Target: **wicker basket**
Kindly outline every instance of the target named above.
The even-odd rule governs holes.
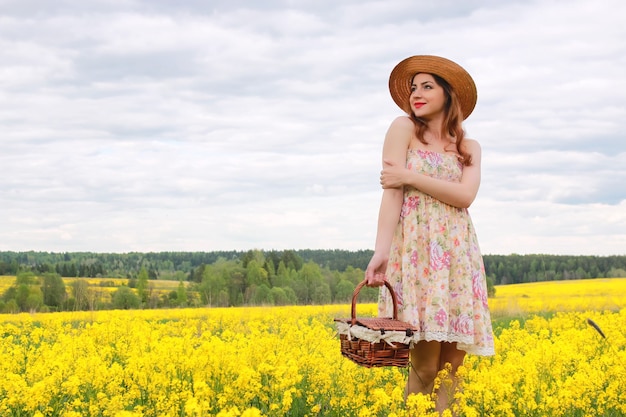
[[[361,289],[365,284],[365,280],[355,288],[352,299],[351,318],[335,318],[335,322],[347,324],[343,326],[348,331],[340,333],[341,352],[343,356],[364,367],[382,367],[387,366],[404,367],[408,366],[410,344],[401,342],[389,342],[387,337],[392,336],[397,340],[410,338],[417,329],[410,324],[397,319],[397,300],[394,290],[388,282],[383,281],[389,291],[393,302],[393,318],[356,318],[356,299]],[[368,337],[368,340],[354,336],[355,330],[365,330],[370,330],[366,333],[374,337]]]

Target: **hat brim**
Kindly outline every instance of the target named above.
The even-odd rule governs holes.
[[[447,81],[455,92],[459,100],[464,119],[466,119],[473,111],[477,101],[477,91],[475,83],[469,73],[459,65],[448,59],[436,56],[428,55],[417,55],[405,59],[396,65],[390,74],[389,83],[389,87],[391,95],[395,103],[405,112],[410,113],[409,97],[411,93],[411,82],[416,73],[428,73],[437,75]]]

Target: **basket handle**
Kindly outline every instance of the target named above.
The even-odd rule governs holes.
[[[351,321],[352,325],[356,325],[356,300],[359,293],[362,287],[366,285],[366,280],[364,280],[358,284],[353,293],[351,309]],[[390,283],[386,280],[382,281],[389,291],[392,298],[393,304],[393,319],[397,320],[398,316],[397,305],[397,298],[395,293]]]

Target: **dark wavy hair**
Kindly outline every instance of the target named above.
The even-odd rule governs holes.
[[[465,138],[465,132],[462,126],[463,118],[459,100],[456,94],[448,82],[442,78],[434,74],[429,74],[432,75],[436,83],[443,88],[445,96],[444,112],[445,116],[442,125],[442,130],[451,136],[455,140],[456,150],[459,155],[459,160],[463,165],[467,166],[471,165],[472,159],[470,154],[463,150],[463,141]],[[425,121],[417,117],[410,110],[409,116],[415,125],[415,134],[418,140],[425,144],[429,143],[424,139],[424,134],[428,126]]]

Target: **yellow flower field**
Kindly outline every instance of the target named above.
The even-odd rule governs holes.
[[[554,312],[596,310],[594,311],[615,310],[626,307],[626,278],[615,278],[611,279],[593,279],[583,280],[542,282],[500,286],[496,286],[496,297],[488,300],[494,318],[545,312],[550,311]]]
[[[405,370],[394,368],[365,369],[342,358],[332,318],[349,316],[349,306],[327,306],[117,311],[0,315],[0,416],[398,416],[433,415],[431,398],[413,395],[405,405],[403,398]],[[558,282],[497,287],[496,298],[490,299],[495,320],[497,356],[490,358],[468,357],[463,369],[464,389],[458,400],[458,416],[626,416],[626,311],[623,301],[626,279]],[[376,309],[374,304],[358,305],[358,315],[373,315]],[[599,325],[607,339],[586,323],[589,318]],[[594,305],[587,305],[582,294],[594,298]],[[559,311],[549,310],[559,305]]]
[[[10,286],[14,284],[15,280],[15,276],[8,276],[0,275],[0,294],[4,293]]]
[[[70,278],[64,277],[63,281],[66,287],[67,296],[72,296],[71,286],[75,281],[80,280],[85,282],[95,300],[104,304],[110,304],[112,300],[112,295],[120,286],[129,284],[129,279],[123,278],[91,278],[87,277],[75,278]],[[159,280],[150,280],[148,283],[148,290],[150,294],[159,297],[167,296],[171,291],[176,291],[179,285],[179,281]],[[0,275],[0,295],[4,293],[7,289],[15,284],[16,276],[6,276]],[[193,291],[188,291],[189,305],[195,305],[199,297],[198,293]],[[185,286],[189,286],[189,282],[185,282]]]

